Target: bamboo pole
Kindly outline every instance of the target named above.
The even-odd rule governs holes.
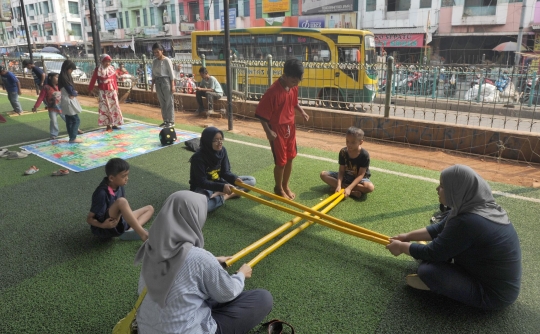
[[[352,230],[357,231],[364,234],[373,236],[379,239],[389,241],[389,237],[385,235],[364,228],[342,220],[331,216],[326,214],[322,214],[306,206],[283,197],[263,190],[237,181],[235,184],[239,186],[250,190],[285,203],[318,216],[339,226]],[[241,192],[240,195],[244,195],[244,192]],[[267,201],[265,202],[272,203]],[[275,206],[272,207],[276,208]]]
[[[275,243],[260,253],[247,264],[252,268],[257,264],[263,259],[278,248],[280,247],[286,242],[308,227],[314,223],[312,221],[308,221],[287,234]],[[345,198],[342,193],[335,193],[340,195],[332,203],[328,205],[325,209],[321,210],[322,213],[325,213],[329,211]]]
[[[313,220],[318,223],[341,232],[381,244],[384,245],[390,244],[389,237],[383,236],[383,238],[372,235],[373,232],[349,223],[345,223],[363,230],[371,232],[368,234],[360,232],[355,229],[351,229],[325,221],[320,218],[312,216],[311,215],[302,213],[275,203],[273,203],[232,187],[232,191],[236,194],[240,195],[260,203],[295,216],[298,216],[308,220]],[[309,207],[305,207],[310,210],[304,210],[307,211],[313,211],[315,216],[332,217],[310,209]]]
[[[225,262],[227,268],[242,258],[263,245],[303,219],[302,217],[296,217],[272,232],[233,255],[231,259],[230,259]],[[342,191],[334,194],[317,204],[311,209],[318,210],[325,206],[331,202],[339,196],[342,192]]]

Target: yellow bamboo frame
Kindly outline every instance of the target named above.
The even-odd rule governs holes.
[[[337,225],[347,229],[359,232],[365,235],[370,235],[378,239],[385,240],[387,245],[389,242],[389,236],[384,235],[339,219],[326,214],[322,214],[306,206],[283,197],[263,190],[257,188],[246,184],[242,182],[237,181],[235,184],[246,189],[250,190],[285,203],[318,216]],[[271,206],[279,210],[284,211],[278,207]],[[240,195],[246,194],[245,192],[241,192]],[[266,201],[266,203],[260,202],[264,204],[272,202]],[[309,220],[311,218],[305,218]],[[319,223],[318,221],[315,222]]]
[[[272,232],[233,255],[231,259],[227,260],[225,263],[228,268],[230,266],[242,258],[263,245],[277,236],[303,219],[302,217],[297,217],[284,224],[280,227]],[[331,202],[339,196],[343,192],[339,192],[334,194],[311,208],[317,211]]]
[[[374,232],[340,220],[322,213],[315,211],[308,207],[302,205],[300,206],[305,207],[307,212],[314,212],[314,216],[300,212],[294,210],[266,200],[237,189],[233,187],[232,192],[250,199],[265,205],[290,214],[294,216],[298,216],[308,220],[312,220],[320,224],[347,234],[362,238],[366,240],[373,241],[383,245],[386,245],[390,243],[388,236],[379,237],[372,234]],[[331,223],[321,219],[317,216],[328,217],[354,227],[354,229]],[[363,231],[368,231],[370,234],[363,233],[358,231],[360,229]]]
[[[252,268],[267,256],[280,247],[286,242],[308,227],[312,225],[314,221],[308,221],[303,224],[287,234],[275,243],[260,253],[247,264]],[[322,213],[326,213],[329,211],[344,199],[344,195],[341,191],[340,193],[335,193],[339,195],[336,199],[320,212]]]

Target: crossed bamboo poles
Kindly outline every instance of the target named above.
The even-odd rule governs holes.
[[[237,181],[235,184],[238,186],[282,202],[294,207],[304,210],[304,212],[300,212],[269,201],[234,188],[231,190],[236,194],[284,212],[294,215],[296,217],[252,244],[238,252],[225,262],[227,268],[239,260],[271,240],[303,219],[308,221],[290,232],[251,260],[248,264],[252,267],[293,237],[314,223],[320,224],[347,234],[378,243],[382,245],[386,245],[390,243],[388,236],[364,228],[325,214],[328,212],[340,202],[344,199],[343,190],[332,195],[320,203],[311,208],[277,195]],[[325,206],[321,211],[317,211]]]

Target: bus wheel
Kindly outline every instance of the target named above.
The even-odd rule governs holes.
[[[346,109],[347,105],[346,103],[341,102],[333,102],[336,101],[342,101],[344,100],[341,95],[341,94],[337,89],[333,88],[324,88],[319,92],[318,97],[321,101],[320,100],[320,105],[324,107]]]

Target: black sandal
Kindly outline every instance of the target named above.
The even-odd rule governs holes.
[[[291,332],[287,331],[285,332],[288,334],[294,334],[295,332],[294,328],[288,323],[277,319],[274,319],[270,321],[262,324],[261,326],[266,327],[267,325],[268,329],[268,334],[282,334],[284,325],[289,327]]]

